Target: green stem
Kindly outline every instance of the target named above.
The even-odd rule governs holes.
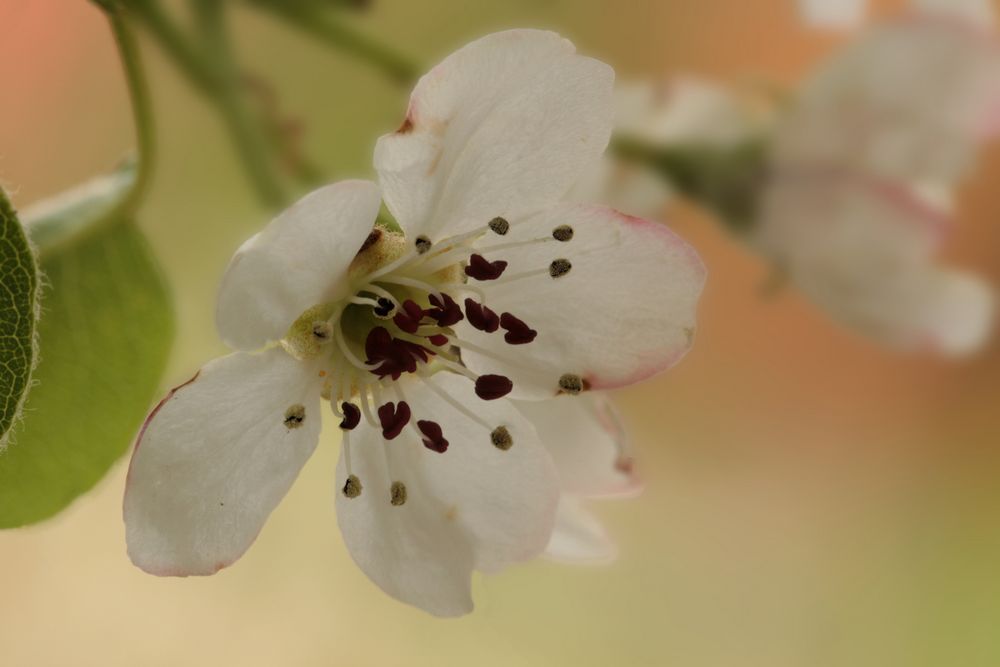
[[[239,79],[228,44],[221,15],[221,7],[215,2],[198,3],[200,18],[205,35],[205,48],[197,48],[181,31],[155,0],[136,0],[132,4],[137,14],[173,61],[202,95],[216,106],[225,123],[245,169],[258,195],[266,205],[277,208],[286,205],[288,200],[272,157],[269,144],[260,131],[254,113],[246,104],[240,90]]]
[[[762,137],[727,146],[700,144],[653,145],[625,136],[614,136],[609,151],[623,161],[635,163],[654,172],[666,181],[672,188],[692,201],[716,213],[723,224],[733,232],[744,233],[751,229],[756,220],[762,181],[766,178],[766,143]]]
[[[299,0],[250,0],[253,4],[274,14],[287,22],[331,46],[341,50],[379,69],[396,83],[406,85],[413,83],[422,72],[422,68],[412,60],[372,38],[357,31],[345,23],[335,14],[324,10],[318,3]]]
[[[156,156],[155,131],[150,94],[142,63],[140,49],[133,33],[117,6],[103,2],[97,2],[108,18],[124,71],[130,98],[136,135],[138,164],[136,178],[128,195],[121,204],[121,211],[130,213],[135,210],[148,189],[152,176]]]

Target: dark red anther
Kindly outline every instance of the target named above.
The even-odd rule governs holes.
[[[392,440],[400,434],[411,418],[411,409],[405,401],[401,401],[397,404],[390,402],[383,405],[378,408],[378,415],[382,429],[383,438],[387,440]]]
[[[339,426],[342,430],[352,430],[358,426],[361,418],[361,412],[358,406],[350,402],[341,402],[341,406],[344,416]]]
[[[520,345],[529,343],[533,341],[537,335],[537,331],[532,329],[520,319],[509,313],[505,312],[500,316],[500,325],[506,332],[504,336],[505,342],[512,345]]]
[[[412,334],[416,332],[424,316],[424,311],[413,301],[408,299],[403,303],[400,311],[393,317],[393,321],[402,331]]]
[[[469,263],[465,268],[466,275],[477,280],[484,281],[496,280],[502,275],[508,264],[506,261],[500,260],[491,262],[487,260],[479,254],[473,254],[470,258]]]
[[[465,301],[465,310],[467,319],[472,326],[487,333],[493,333],[500,327],[500,319],[494,311],[468,297]]]
[[[392,345],[392,337],[388,330],[383,327],[375,327],[369,333],[366,338],[365,345],[365,350],[368,360],[366,363],[372,364],[377,363],[388,357],[390,353]]]
[[[478,377],[475,384],[475,391],[478,397],[484,400],[494,400],[507,395],[513,389],[513,383],[509,378],[500,375],[486,374]]]
[[[377,300],[377,306],[373,308],[374,314],[382,318],[387,318],[389,314],[391,314],[396,305],[390,300],[384,297],[379,297]]]
[[[365,349],[367,356],[366,364],[379,364],[372,372],[381,378],[391,376],[393,380],[397,380],[403,372],[414,372],[417,367],[417,357],[422,361],[427,361],[428,351],[421,347],[405,341],[394,339],[384,327],[376,327],[371,330],[366,338]]]
[[[433,353],[422,346],[413,342],[396,339],[396,345],[400,346],[413,356],[423,362],[427,362],[429,358]]]
[[[443,346],[447,344],[449,340],[448,337],[442,334],[437,334],[428,337],[428,339],[433,345],[438,346]]]
[[[463,319],[463,315],[460,307],[448,294],[442,293],[440,298],[435,294],[431,294],[429,299],[434,308],[428,310],[425,314],[437,321],[438,326],[445,327],[452,326]]]
[[[448,448],[449,444],[448,440],[443,437],[442,428],[438,423],[426,420],[417,420],[417,426],[424,436],[423,443],[426,448],[438,453],[444,453]]]

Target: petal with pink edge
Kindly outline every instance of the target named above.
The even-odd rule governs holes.
[[[515,383],[512,398],[536,399],[551,397],[560,391],[560,378],[567,374],[579,376],[585,388],[601,389],[619,387],[643,380],[674,365],[686,353],[693,341],[697,303],[705,281],[704,265],[691,247],[662,224],[631,217],[603,207],[564,204],[512,225],[507,237],[511,242],[550,239],[492,253],[483,247],[477,251],[491,261],[502,260],[510,262],[504,276],[495,282],[481,283],[488,306],[497,313],[510,312],[539,333],[531,344],[507,345],[502,335],[483,333],[464,322],[456,326],[460,337],[477,347],[463,349],[463,358],[474,371],[508,376]],[[569,242],[557,242],[550,237],[557,226],[571,226],[574,234]],[[557,278],[551,277],[550,268],[557,259],[570,261],[572,269]]]
[[[557,475],[531,424],[506,400],[469,405],[486,423],[506,426],[514,441],[507,452],[493,446],[489,431],[424,385],[413,382],[406,387],[406,396],[415,420],[436,421],[451,446],[442,454],[424,447],[417,429],[408,427],[400,437],[386,443],[378,430],[364,422],[349,434],[353,474],[359,479],[363,491],[353,499],[338,491],[336,501],[338,522],[347,547],[356,563],[387,594],[439,616],[458,616],[472,610],[470,579],[473,569],[489,573],[540,555],[549,541],[559,495]],[[439,373],[431,380],[437,388],[463,403],[477,402],[471,381],[448,373]],[[392,482],[402,482],[406,488],[406,502],[395,506],[390,502]],[[338,485],[342,490],[349,475],[343,454],[337,472]]]
[[[607,396],[598,392],[576,396],[562,396],[540,401],[514,401],[517,407],[534,425],[544,446],[552,457],[560,476],[563,492],[588,497],[609,497],[637,494],[642,488],[634,470],[634,462],[621,421],[613,405]]]
[[[386,204],[408,236],[427,235],[432,241],[481,226],[497,216],[510,217],[550,204],[562,197],[606,147],[611,134],[613,70],[601,62],[578,55],[570,42],[553,33],[534,30],[514,30],[485,36],[452,54],[421,79],[412,95],[406,119],[399,130],[378,140],[374,158]]]
[[[221,337],[231,347],[242,350],[259,349],[269,342],[281,339],[295,320],[311,307],[332,301],[344,295],[348,268],[372,229],[380,204],[378,187],[370,181],[343,181],[321,188],[299,200],[241,246],[234,256],[223,278],[218,297],[216,321]]]
[[[932,258],[947,216],[941,205],[928,202],[915,188],[885,184],[851,174],[844,175],[826,174],[780,176],[775,179],[765,200],[764,214],[752,241],[766,255],[776,262],[801,292],[844,325],[885,344],[904,349],[931,349],[951,356],[972,353],[987,341],[995,320],[995,297],[992,289],[982,280],[959,271],[934,266]]]
[[[210,575],[238,559],[254,540],[269,514],[280,502],[317,444],[320,427],[318,379],[312,366],[294,360],[278,347],[259,353],[237,353],[209,362],[194,379],[172,391],[150,414],[138,438],[129,469],[124,502],[124,516],[129,557],[139,568],[163,576]]]

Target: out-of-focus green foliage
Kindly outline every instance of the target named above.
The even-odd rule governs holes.
[[[38,383],[31,391],[13,444],[0,456],[0,528],[20,526],[48,518],[67,506],[72,500],[92,487],[127,450],[158,388],[173,335],[173,317],[169,296],[157,265],[140,230],[119,205],[134,183],[134,170],[129,165],[113,174],[96,180],[35,208],[24,216],[27,232],[38,247],[41,267],[46,278],[39,329],[40,360],[33,377]]]
[[[646,166],[663,178],[668,185],[679,193],[716,214],[722,224],[735,233],[740,234],[748,232],[756,222],[762,184],[767,176],[767,144],[765,139],[759,138],[728,146],[693,143],[688,145],[652,146],[626,136],[620,136],[613,139],[612,150],[619,158]]]
[[[13,208],[4,192],[0,189],[0,288],[0,452],[6,447],[12,430],[20,414],[31,384],[31,377],[36,358],[35,331],[37,316],[38,269],[33,252]]]

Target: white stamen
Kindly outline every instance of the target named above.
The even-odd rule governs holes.
[[[446,238],[435,242],[432,251],[424,254],[421,261],[425,262],[445,252],[449,252],[454,249],[458,245],[470,239],[474,239],[492,231],[491,225],[492,220],[483,226],[465,233]],[[538,215],[544,212],[544,208],[531,212],[525,212],[519,215],[519,220],[514,222],[505,216],[504,217],[508,224],[504,235],[512,229],[532,220]]]
[[[466,291],[475,293],[480,299],[480,301],[485,302],[486,298],[485,292],[482,288],[469,284],[449,284],[440,286],[443,291],[456,292]]]
[[[338,391],[340,392],[339,397],[339,401],[350,401],[351,395],[351,386],[352,376],[350,372],[345,370],[339,374],[338,381],[339,379],[339,384]]]
[[[380,429],[380,422],[375,417],[369,403],[368,386],[359,387],[359,401],[362,412],[366,420],[373,428]]]
[[[501,361],[508,361],[507,359],[492,351],[469,342],[461,340],[454,336],[449,336],[449,343],[455,347],[462,349],[466,349],[479,354],[485,356]]]
[[[373,307],[378,307],[381,305],[375,300],[370,298],[357,296],[350,297],[350,303],[361,305],[369,305]]]
[[[521,247],[545,243],[556,241],[552,236],[538,238],[494,245],[478,247],[474,250],[479,254],[484,255],[493,252]]]
[[[538,276],[547,275],[550,269],[546,267],[541,269],[530,270],[514,274],[507,275],[493,282],[493,285],[504,285],[518,281],[527,278]]]
[[[466,367],[459,363],[443,358],[437,360],[445,366],[469,378],[474,381],[478,379],[478,375]]]
[[[349,477],[352,473],[351,452],[350,435],[350,430],[344,430],[342,437],[342,445],[344,453],[345,467]]]
[[[336,417],[342,420],[346,417],[340,407],[340,401],[339,394],[333,394],[332,390],[331,388],[330,406],[333,413]],[[338,392],[341,390],[338,386]]]
[[[420,256],[416,249],[411,249],[395,260],[384,266],[370,273],[362,279],[366,283],[374,282],[381,277],[391,273],[400,267],[412,261]]]
[[[422,290],[430,294],[434,294],[440,296],[440,289],[427,283],[415,279],[398,276],[386,276],[381,279],[381,282],[397,284]]]
[[[422,261],[426,261],[445,252],[453,250],[456,246],[470,239],[478,238],[491,230],[488,224],[467,232],[456,235],[434,242],[433,246],[431,251],[422,256]]]
[[[552,261],[547,267],[523,272],[502,277],[493,283],[495,285],[506,285],[523,279],[537,276],[546,275],[553,279],[557,279],[570,273],[573,264],[568,260],[560,258]]]
[[[337,343],[343,355],[353,366],[362,370],[369,371],[376,369],[380,365],[367,364],[361,361],[349,348],[344,336],[342,327],[339,322],[334,330]]]
[[[429,375],[421,375],[422,379],[427,386],[440,397],[459,411],[491,432],[494,427],[490,425],[460,402],[456,400],[435,384],[431,379]]]
[[[376,381],[369,384],[368,386],[371,391],[372,397],[373,402],[376,407],[383,405],[382,394],[382,387],[381,382]]]
[[[397,308],[399,305],[397,299],[388,291],[372,283],[368,283],[357,290],[358,293],[367,292],[371,292],[392,302]]]

